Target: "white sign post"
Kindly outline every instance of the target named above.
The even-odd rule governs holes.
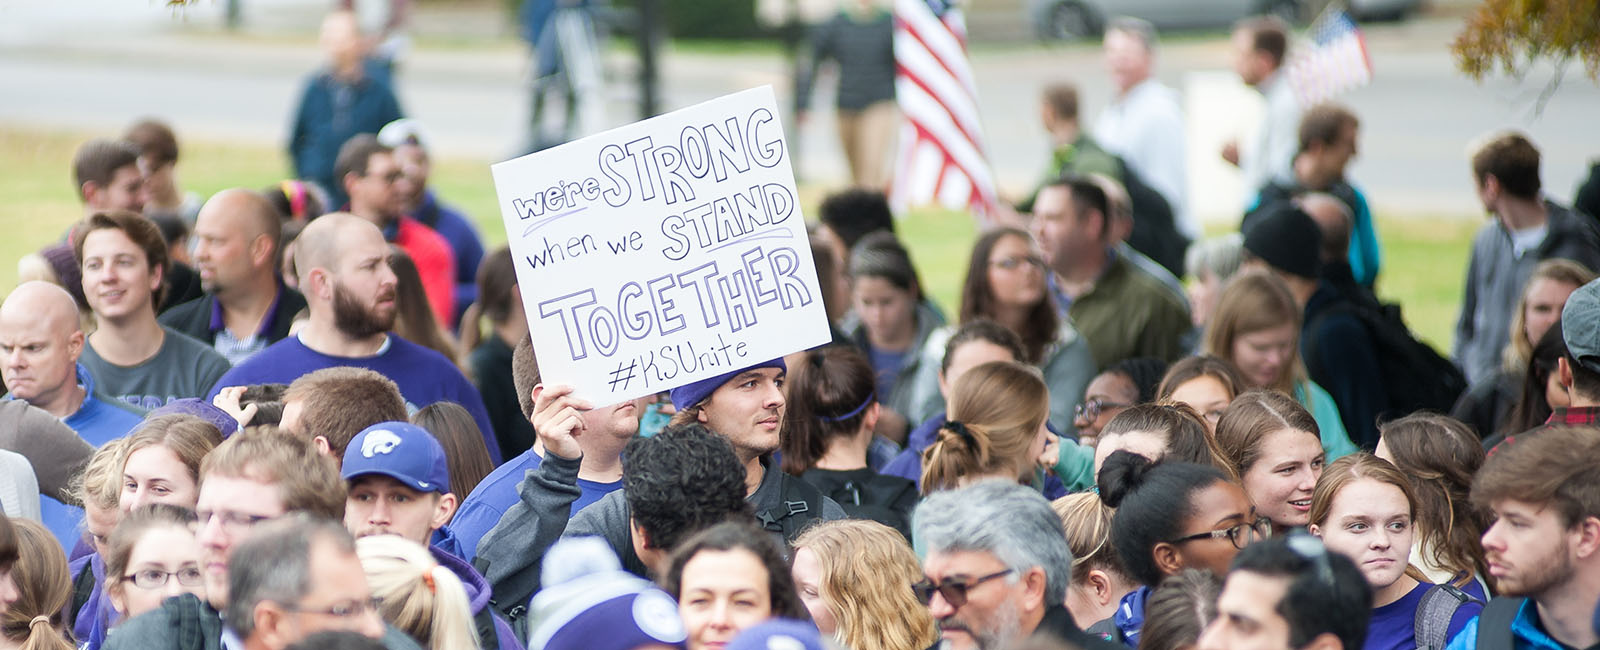
[[[549,383],[573,384],[577,395],[599,406],[670,389],[830,341],[830,334],[776,103],[770,86],[741,92],[491,166],[542,377]]]

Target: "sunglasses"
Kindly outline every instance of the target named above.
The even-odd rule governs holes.
[[[929,605],[935,592],[941,595],[951,608],[958,609],[966,603],[969,590],[985,582],[1013,573],[1013,569],[1006,569],[998,572],[974,578],[955,578],[936,583],[926,579],[913,584],[912,588],[919,601],[924,605]]]

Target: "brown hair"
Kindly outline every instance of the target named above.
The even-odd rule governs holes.
[[[493,324],[503,323],[509,320],[516,305],[515,299],[518,287],[513,258],[508,247],[502,246],[483,258],[476,272],[476,283],[479,289],[476,301],[468,306],[461,318],[458,330],[460,356],[464,357],[482,341],[481,321],[485,316]],[[514,346],[516,341],[507,341],[508,345]]]
[[[368,369],[341,366],[317,370],[297,378],[284,394],[284,402],[300,402],[302,407],[298,425],[299,432],[309,440],[318,436],[324,437],[338,458],[342,458],[345,448],[358,433],[367,427],[382,422],[409,420],[406,404],[396,384],[384,375]]]
[[[456,343],[435,316],[415,262],[402,248],[394,244],[389,244],[390,255],[388,262],[396,277],[395,294],[396,316],[394,332],[402,338],[438,352],[459,368],[461,364]]]
[[[1243,477],[1260,457],[1262,443],[1270,434],[1286,429],[1305,432],[1320,439],[1320,429],[1310,413],[1296,401],[1284,394],[1275,391],[1253,390],[1237,396],[1216,426],[1216,439],[1237,476]]]
[[[1539,171],[1541,153],[1524,134],[1517,132],[1505,132],[1484,143],[1472,156],[1471,163],[1476,182],[1481,186],[1486,182],[1488,176],[1494,176],[1507,194],[1524,199],[1535,199],[1541,190]]]
[[[1079,98],[1078,91],[1075,85],[1067,82],[1058,82],[1047,85],[1043,90],[1042,97],[1044,104],[1049,107],[1051,111],[1057,119],[1077,121],[1079,109]]]
[[[1298,130],[1299,152],[1304,152],[1310,149],[1313,144],[1329,145],[1338,141],[1346,127],[1359,128],[1359,119],[1344,106],[1331,102],[1316,105],[1306,111],[1302,119]]]
[[[118,465],[116,478],[120,484],[122,467],[134,452],[147,447],[162,446],[171,451],[187,468],[191,478],[198,486],[199,480],[199,468],[204,458],[222,442],[222,435],[215,425],[196,416],[180,414],[170,414],[147,419],[127,438]]]
[[[1232,398],[1248,390],[1244,380],[1231,362],[1213,355],[1197,355],[1181,359],[1168,368],[1157,389],[1157,398],[1163,400],[1170,399],[1173,392],[1180,386],[1198,377],[1207,376],[1217,380]]]
[[[15,584],[18,597],[0,616],[0,636],[20,644],[21,650],[71,650],[75,648],[62,615],[71,600],[71,584],[66,558],[60,545],[48,530],[35,521],[13,518],[10,523],[18,542],[18,558],[11,568],[11,577]]]
[[[1089,570],[1098,569],[1120,576],[1130,583],[1134,581],[1126,569],[1111,542],[1111,529],[1115,510],[1104,503],[1097,493],[1087,491],[1067,495],[1053,501],[1050,506],[1062,521],[1065,535],[1072,557],[1071,582],[1079,583],[1087,579]]]
[[[1205,569],[1186,569],[1163,579],[1147,596],[1145,623],[1140,632],[1139,648],[1160,649],[1172,649],[1194,647],[1204,629],[1218,615],[1217,604],[1222,587],[1221,579]]]
[[[321,455],[309,439],[281,432],[275,427],[252,427],[227,439],[204,459],[201,468],[202,481],[215,475],[246,479],[262,483],[276,484],[286,512],[302,511],[337,521],[343,521],[346,498],[346,487],[333,460]]]
[[[75,183],[74,194],[83,199],[83,184],[91,182],[103,187],[111,183],[117,170],[130,166],[136,166],[140,151],[134,144],[124,141],[101,139],[95,139],[84,143],[76,151],[73,162],[74,179]]]
[[[1288,27],[1282,19],[1271,15],[1245,17],[1235,24],[1235,31],[1247,31],[1251,37],[1251,49],[1265,54],[1271,58],[1275,68],[1282,66],[1287,53],[1288,41]]]
[[[141,157],[146,157],[153,163],[153,167],[177,163],[179,156],[179,147],[174,133],[167,124],[152,118],[145,118],[131,125],[124,134],[124,139],[136,147]]]
[[[535,406],[532,396],[532,390],[543,380],[530,335],[514,343],[512,359],[512,378],[519,406],[525,418],[531,418]]]
[[[104,558],[107,579],[104,584],[109,593],[118,593],[122,591],[124,582],[119,578],[127,573],[133,549],[146,533],[154,529],[173,527],[182,528],[195,535],[196,513],[189,508],[168,504],[155,503],[140,507],[123,516],[108,537],[107,554]]]
[[[796,364],[786,381],[787,400],[781,428],[782,470],[796,476],[812,468],[826,452],[831,441],[838,438],[852,438],[860,433],[871,405],[876,402],[876,372],[857,347],[844,345],[830,345],[803,352],[805,363]]]
[[[461,405],[453,402],[441,401],[424,407],[411,417],[410,422],[430,432],[438,441],[446,454],[451,485],[451,492],[464,500],[483,478],[493,471],[494,466],[481,430],[469,412]]]
[[[1555,426],[1527,434],[1509,437],[1491,453],[1474,479],[1471,492],[1471,501],[1480,508],[1489,508],[1497,501],[1509,499],[1555,507],[1566,527],[1571,527],[1588,518],[1600,517],[1600,465],[1594,462],[1600,455],[1600,437],[1589,427]]]
[[[922,494],[958,487],[961,478],[975,474],[1010,472],[1020,476],[1035,460],[1026,456],[1049,412],[1048,390],[1038,370],[1018,362],[994,361],[979,365],[961,376],[951,388],[947,422],[937,432],[935,441],[923,451]]]
[[[821,570],[820,587],[824,601],[838,624],[834,637],[846,647],[891,650],[923,650],[939,638],[928,609],[918,603],[910,585],[923,577],[915,554],[898,532],[878,522],[850,519],[821,522],[802,533],[793,543],[794,549],[809,548],[818,557]]]
[[[72,243],[75,259],[80,268],[84,263],[84,243],[88,234],[98,230],[119,230],[145,253],[148,269],[160,271],[161,283],[152,296],[152,309],[162,303],[168,290],[169,248],[157,225],[148,218],[130,211],[115,210],[95,213],[79,224],[72,230]]]
[[[0,516],[0,573],[8,571],[11,565],[17,561],[18,555],[16,535],[9,522],[9,518],[5,516]]]
[[[1310,523],[1325,527],[1331,514],[1332,502],[1342,489],[1356,480],[1370,479],[1394,486],[1402,492],[1408,504],[1411,516],[1415,519],[1417,508],[1417,500],[1407,477],[1390,462],[1364,451],[1344,456],[1327,465],[1315,484],[1310,512]]]
[[[334,181],[338,187],[343,188],[347,176],[352,173],[363,178],[367,175],[371,157],[380,154],[392,154],[393,149],[380,143],[375,135],[368,133],[360,133],[342,143],[335,158]]]
[[[1015,228],[999,228],[984,234],[973,246],[963,287],[958,322],[963,325],[981,318],[993,318],[996,300],[993,287],[990,286],[988,270],[993,250],[1001,239],[1008,237],[1019,237],[1025,242],[1032,242],[1031,236],[1025,231]],[[1016,333],[1022,341],[1026,355],[1025,360],[1031,362],[1040,361],[1048,344],[1056,339],[1059,319],[1050,297],[1046,294],[1028,313],[1023,330]]]
[[[1101,433],[1102,440],[1112,436],[1136,431],[1156,433],[1164,437],[1166,453],[1160,460],[1174,462],[1184,462],[1215,467],[1227,474],[1232,472],[1231,464],[1208,430],[1201,416],[1188,404],[1169,402],[1136,405],[1122,411],[1108,422]],[[1236,480],[1238,476],[1231,476],[1230,480]]]
[[[1509,373],[1521,373],[1533,356],[1533,349],[1538,341],[1529,341],[1524,334],[1526,327],[1526,312],[1528,293],[1535,281],[1544,280],[1569,284],[1579,288],[1596,278],[1596,274],[1577,262],[1565,259],[1549,259],[1541,262],[1535,267],[1526,284],[1522,287],[1514,313],[1509,334],[1510,340],[1503,353],[1503,366]]]
[[[1409,478],[1416,501],[1417,544],[1428,550],[1432,564],[1456,573],[1466,571],[1490,579],[1480,538],[1487,525],[1482,512],[1471,506],[1470,493],[1473,476],[1484,463],[1485,453],[1478,439],[1464,423],[1443,415],[1423,412],[1396,419],[1379,425],[1382,440],[1394,464]]]
[[[1258,387],[1274,389],[1286,393],[1292,392],[1295,383],[1305,377],[1305,370],[1298,351],[1298,343],[1302,313],[1287,285],[1282,280],[1266,270],[1256,269],[1238,272],[1227,284],[1220,295],[1210,323],[1206,327],[1203,338],[1203,352],[1232,362],[1233,344],[1239,336],[1289,324],[1293,332],[1291,347],[1293,351],[1293,361],[1274,386]]]

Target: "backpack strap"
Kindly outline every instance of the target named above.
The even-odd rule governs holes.
[[[1514,639],[1511,627],[1516,616],[1525,602],[1525,598],[1500,597],[1491,599],[1480,614],[1476,647],[1480,650],[1514,650]]]
[[[66,624],[69,629],[76,624],[77,617],[87,602],[93,598],[97,585],[92,568],[92,562],[86,562],[78,574],[73,577],[70,606],[66,611]]]
[[[473,617],[475,627],[480,646],[485,650],[497,650],[500,646],[494,615],[495,608],[491,606],[484,606]]]
[[[758,512],[756,516],[765,530],[781,533],[786,542],[794,540],[804,527],[812,521],[822,517],[823,494],[808,483],[794,477],[785,475],[780,480],[780,502]],[[767,471],[778,471],[770,467]]]
[[[1425,591],[1414,615],[1414,639],[1419,650],[1442,650],[1448,642],[1449,625],[1456,611],[1463,605],[1469,602],[1478,602],[1472,596],[1448,583],[1434,585]]]

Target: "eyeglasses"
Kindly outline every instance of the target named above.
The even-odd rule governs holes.
[[[382,599],[378,597],[373,597],[363,600],[352,600],[335,604],[324,608],[305,608],[297,606],[285,608],[289,611],[300,613],[325,615],[340,618],[349,618],[358,617],[370,612],[376,613],[382,604]]]
[[[1025,266],[1030,266],[1041,269],[1046,266],[1042,258],[1037,256],[1019,256],[1005,258],[993,261],[991,264],[1004,270],[1013,270]]]
[[[197,566],[180,567],[177,571],[169,572],[151,568],[138,571],[130,575],[122,575],[122,581],[130,581],[137,587],[143,589],[157,589],[167,584],[170,578],[175,577],[181,586],[198,586],[202,584],[202,572]]]
[[[1286,538],[1286,544],[1287,548],[1303,559],[1313,562],[1317,578],[1325,586],[1331,590],[1337,587],[1328,555],[1328,551],[1322,541],[1312,535],[1301,533],[1293,533]]]
[[[272,516],[252,515],[231,511],[197,511],[197,523],[200,528],[205,528],[214,518],[218,521],[222,530],[230,536],[236,536],[247,531],[260,522],[275,518]]]
[[[1189,535],[1172,540],[1168,543],[1176,544],[1201,539],[1227,538],[1237,549],[1242,549],[1250,543],[1271,537],[1272,521],[1266,517],[1260,517],[1253,522],[1238,524],[1225,529],[1215,530]]]
[[[975,578],[957,578],[936,583],[926,579],[913,584],[912,589],[919,600],[925,605],[930,604],[932,597],[935,592],[939,593],[952,608],[958,609],[966,603],[969,590],[985,582],[1013,573],[1013,569],[1007,569],[998,572]]]
[[[1101,398],[1094,398],[1079,404],[1074,409],[1075,417],[1091,421],[1096,420],[1105,409],[1121,409],[1131,407],[1133,404],[1118,403],[1105,400]]]

